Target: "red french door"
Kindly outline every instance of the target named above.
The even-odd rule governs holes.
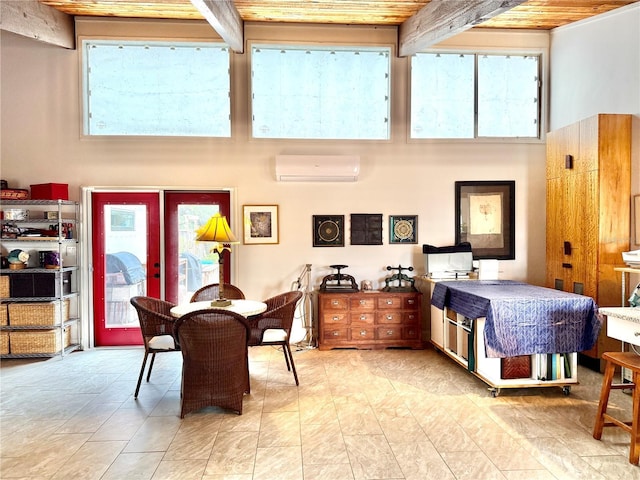
[[[143,295],[160,298],[161,291],[160,234],[161,230],[160,213],[160,197],[158,192],[93,192],[92,197],[93,299],[95,342],[95,346],[140,345],[142,341],[137,314],[129,300],[132,296]]]
[[[165,257],[166,261],[165,282],[165,297],[173,303],[186,303],[197,289],[207,284],[219,282],[219,275],[217,254],[211,254],[212,245],[206,242],[195,242],[196,230],[207,222],[209,218],[218,212],[226,216],[232,230],[238,235],[230,218],[230,192],[168,191],[164,193],[165,209]],[[229,281],[230,275],[229,260],[223,263],[225,281]]]
[[[92,220],[94,340],[96,346],[141,345],[142,341],[137,315],[130,303],[131,296],[143,295],[166,299],[174,303],[187,303],[194,291],[205,284],[218,282],[219,276],[217,256],[211,253],[212,245],[206,242],[195,242],[196,230],[218,211],[227,217],[231,227],[235,231],[230,219],[230,192],[166,191],[162,192],[93,192],[92,197]],[[230,277],[229,261],[224,261],[224,274],[227,282]],[[160,243],[164,237],[164,251]],[[160,216],[164,205],[164,217]]]

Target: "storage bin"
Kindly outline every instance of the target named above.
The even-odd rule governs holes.
[[[47,183],[45,184],[40,184],[30,185],[31,191],[31,199],[54,200],[68,200],[68,184],[52,183]]]
[[[523,356],[501,358],[501,379],[509,379],[530,378],[531,374],[531,355],[525,355]]]
[[[29,211],[25,209],[5,209],[3,215],[5,220],[29,220]]]
[[[1,305],[0,303],[0,326],[6,326],[9,324],[8,321],[8,306],[6,303],[2,303]]]
[[[5,275],[1,275],[3,276],[0,276],[0,298],[10,297],[10,294],[9,281],[9,277]]]
[[[25,303],[19,302],[8,304],[8,315],[10,326],[32,326],[59,325],[69,319],[69,299],[62,300],[62,313],[60,309],[59,301]]]
[[[46,330],[14,331],[9,332],[9,339],[11,354],[56,354],[71,344],[71,329],[67,327],[63,330],[64,343],[62,343],[61,337],[61,333],[59,329]]]
[[[0,331],[0,354],[9,354],[10,352],[9,337],[9,332],[5,331]]]

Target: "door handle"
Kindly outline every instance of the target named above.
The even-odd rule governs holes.
[[[571,243],[567,241],[565,241],[564,244],[564,254],[567,255],[571,255],[572,250]]]
[[[562,263],[562,267],[565,268],[572,268],[572,264],[570,263]]]
[[[155,278],[160,278],[160,274],[158,273],[156,273],[152,276]]]

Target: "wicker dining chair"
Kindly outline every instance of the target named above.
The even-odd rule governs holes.
[[[133,305],[137,312],[144,344],[145,351],[135,391],[134,398],[137,398],[149,354],[151,354],[151,359],[148,370],[146,380],[149,382],[156,354],[159,353],[179,351],[181,347],[175,342],[174,334],[175,318],[171,316],[170,309],[176,305],[160,299],[143,296],[135,296],[130,299],[131,304]]]
[[[190,413],[209,406],[216,406],[242,414],[243,395],[250,392],[247,347],[250,329],[248,324],[243,316],[226,310],[218,309],[208,309],[191,312],[176,320],[175,333],[181,348],[183,360],[181,396],[181,418]]]
[[[297,303],[303,296],[302,292],[298,291],[289,291],[270,298],[264,301],[267,305],[267,310],[261,314],[249,320],[251,327],[251,335],[249,341],[249,346],[259,346],[266,345],[279,346],[282,348],[288,370],[293,372],[296,385],[299,385],[298,378],[289,342],[289,339],[296,307]]]
[[[195,291],[189,302],[214,300],[219,298],[219,286],[218,282],[213,284],[206,285]],[[223,292],[226,299],[245,299],[245,296],[241,289],[231,284],[225,283],[223,287]]]

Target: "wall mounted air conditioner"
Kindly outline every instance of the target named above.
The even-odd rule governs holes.
[[[359,156],[340,155],[278,155],[275,159],[276,181],[323,182],[355,182],[358,178],[360,167],[360,160]]]

